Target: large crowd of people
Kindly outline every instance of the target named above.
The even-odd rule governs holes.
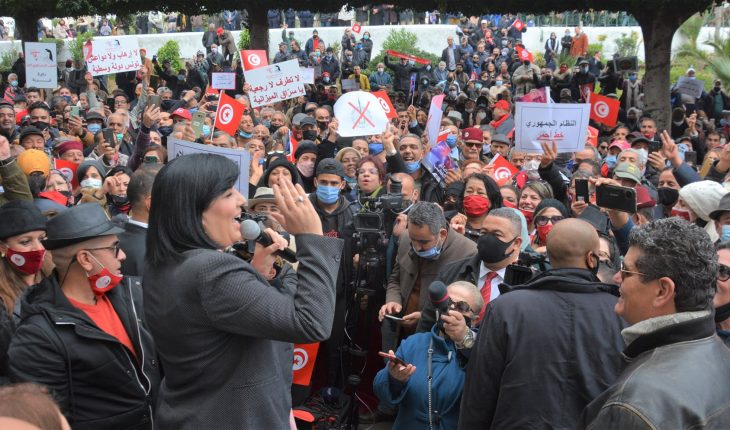
[[[251,87],[233,49],[226,47],[231,29],[212,25],[203,37],[200,51],[180,71],[141,48],[140,70],[95,78],[81,62],[61,69],[58,89],[29,87],[21,70],[7,77],[0,110],[0,386],[0,415],[46,428],[100,429],[331,428],[392,421],[393,428],[604,429],[727,428],[730,424],[730,176],[730,100],[719,78],[697,98],[673,87],[670,129],[659,131],[656,119],[644,114],[640,70],[618,70],[598,52],[589,52],[587,37],[579,26],[547,39],[543,64],[520,55],[522,27],[469,16],[446,44],[438,64],[420,64],[407,57],[388,56],[366,77],[372,46],[368,31],[344,30],[339,54],[315,32],[309,40],[296,41],[283,27],[281,47],[271,63],[294,60],[317,71],[304,96],[252,108]],[[538,93],[558,104],[585,103],[596,93],[620,101],[615,126],[594,122],[577,152],[562,152],[555,142],[544,141],[539,152],[521,152],[515,142],[515,103]],[[339,135],[341,120],[333,112],[347,78],[361,91],[385,90],[398,114],[380,134],[349,137]],[[221,155],[167,153],[171,138],[250,153],[250,166],[239,166]],[[224,93],[244,110],[234,134],[216,128],[216,111]],[[316,342],[311,377],[304,384],[292,375],[293,349]],[[443,95],[442,143],[428,140],[432,99]],[[426,159],[437,145],[448,145],[451,169],[441,176]],[[236,72],[235,90],[208,91],[213,72]],[[256,242],[242,232],[252,219],[264,232]],[[507,177],[495,174],[497,160],[511,163],[516,173]],[[248,196],[236,184],[241,168],[248,170]],[[613,200],[598,198],[605,189],[620,190]]]

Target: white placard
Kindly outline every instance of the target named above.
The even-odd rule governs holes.
[[[302,78],[302,82],[306,84],[314,84],[315,80],[315,70],[314,68],[304,67],[300,67],[300,73]]]
[[[341,82],[341,86],[343,91],[354,91],[359,89],[358,82],[354,79],[342,79]]]
[[[515,149],[519,151],[534,152],[542,152],[541,142],[556,142],[559,153],[576,152],[584,149],[587,135],[591,105],[586,103],[558,104],[550,104],[523,102],[517,102],[515,113]]]
[[[304,83],[297,60],[291,60],[258,68],[248,71],[244,71],[245,80],[251,85],[251,90],[249,96],[252,107],[258,107],[305,95]]]
[[[26,87],[49,88],[57,88],[57,52],[55,43],[47,43],[25,42],[25,57]]]
[[[704,89],[704,81],[695,79],[691,79],[687,76],[679,77],[676,87],[676,91],[680,93],[686,94],[692,96],[696,98],[700,98]]]
[[[386,129],[388,125],[388,119],[378,99],[370,93],[362,91],[354,91],[342,95],[337,101],[334,106],[334,113],[339,122],[338,135],[345,137],[377,135],[383,133]]]
[[[112,74],[139,70],[142,66],[137,37],[121,37],[119,38],[105,38],[92,41],[92,51],[86,60],[87,68],[93,76]]]
[[[170,137],[167,141],[167,147],[169,159],[171,160],[177,157],[190,154],[196,154],[200,153],[221,155],[233,161],[239,168],[239,177],[234,185],[245,198],[248,198],[249,175],[250,161],[250,153],[246,150],[222,148],[211,145],[205,145],[182,140]]]
[[[218,90],[232,90],[236,89],[235,84],[235,73],[221,72],[212,73],[212,79],[211,88]]]

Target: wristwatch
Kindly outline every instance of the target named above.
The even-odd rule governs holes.
[[[470,349],[474,346],[475,340],[475,335],[473,331],[472,330],[468,330],[464,338],[460,341],[455,343],[457,349]]]

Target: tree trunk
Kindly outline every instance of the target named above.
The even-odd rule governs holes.
[[[15,18],[15,24],[21,40],[25,42],[38,42],[38,31],[37,22],[40,17],[36,16],[22,15]]]
[[[645,55],[645,74],[643,79],[644,89],[644,113],[652,117],[657,123],[658,130],[669,130],[671,108],[670,99],[670,89],[671,47],[673,35],[679,27],[691,14],[686,11],[661,9],[643,12],[635,15],[643,34]]]
[[[269,37],[267,12],[267,8],[262,7],[253,8],[247,9],[249,14],[249,28],[251,39],[251,49],[264,50],[268,53]]]

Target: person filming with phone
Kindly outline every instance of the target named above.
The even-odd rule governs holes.
[[[458,281],[448,286],[448,313],[441,316],[441,322],[434,325],[431,331],[411,335],[402,342],[395,353],[390,349],[387,366],[380,370],[374,379],[373,388],[381,403],[392,408],[399,406],[393,429],[429,428],[436,429],[456,429],[462,390],[464,386],[467,355],[461,352],[469,350],[473,344],[473,334],[469,345],[458,344],[455,339],[465,339],[473,326],[478,323],[479,315],[484,303],[481,294],[474,284],[463,281]]]
[[[250,429],[286,429],[293,425],[291,393],[293,353],[292,343],[311,343],[325,340],[330,336],[335,306],[335,289],[344,241],[323,236],[322,225],[314,208],[301,187],[285,180],[272,184],[278,211],[268,214],[296,238],[298,266],[297,276],[274,280],[277,252],[287,247],[287,241],[271,229],[266,229],[271,245],[264,247],[258,241],[250,263],[224,251],[243,239],[240,221],[245,200],[234,185],[239,177],[239,167],[223,155],[193,154],[177,157],[159,171],[152,187],[144,276],[145,315],[157,344],[166,379],[162,385],[155,420],[159,428],[170,429],[233,428]]]

